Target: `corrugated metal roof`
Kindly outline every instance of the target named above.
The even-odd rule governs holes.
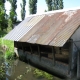
[[[35,44],[51,45],[52,46],[60,46],[60,47],[64,45],[66,42],[71,36],[78,27],[80,24],[80,9],[75,9],[77,10],[72,10],[62,11],[58,12],[60,11],[55,11],[57,12],[54,11],[50,13],[46,13],[41,15],[30,16],[23,21],[15,28],[8,34],[3,38],[7,39],[16,41],[27,42]]]
[[[15,28],[7,35],[4,37],[6,39],[15,41],[19,41],[27,32],[31,30],[32,27],[33,29],[34,25],[35,25],[43,18],[44,18],[45,15],[41,15],[39,16],[33,17],[29,17],[26,19]]]

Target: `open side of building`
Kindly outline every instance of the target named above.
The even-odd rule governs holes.
[[[48,12],[40,15],[33,15],[28,17],[23,21],[9,33],[4,37],[4,39],[13,40],[14,42],[14,47],[16,47],[19,54],[20,59],[29,61],[35,64],[52,72],[65,77],[72,77],[77,73],[77,78],[80,78],[79,76],[80,74],[80,52],[79,54],[80,46],[80,25],[80,9],[72,9],[70,10],[60,10]],[[77,71],[76,70],[77,68]]]

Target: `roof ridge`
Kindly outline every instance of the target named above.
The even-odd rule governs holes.
[[[61,12],[73,10],[79,10],[80,8],[80,7],[73,7],[75,8],[70,8],[62,9],[51,11],[41,13],[28,15],[26,18],[28,17],[37,16],[49,14]]]

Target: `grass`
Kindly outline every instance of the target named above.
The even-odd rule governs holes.
[[[5,45],[7,46],[8,50],[5,51],[5,58],[9,58],[13,56],[14,48],[14,42],[9,40],[4,40],[3,37],[12,29],[8,27],[7,30],[5,28],[2,32],[0,29],[0,46]]]
[[[14,42],[12,41],[7,40],[3,40],[3,38],[0,38],[0,45],[3,46],[1,45],[6,45],[7,46],[7,50],[5,52],[5,58],[11,58],[13,56],[14,48]]]

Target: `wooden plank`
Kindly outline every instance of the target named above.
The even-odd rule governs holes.
[[[24,52],[24,47],[22,46],[24,46],[22,42],[21,43],[21,44],[23,52]]]
[[[38,48],[39,58],[41,61],[41,56],[40,47],[38,44]]]
[[[78,53],[77,64],[77,79],[80,79],[80,52]]]
[[[31,52],[32,55],[33,51],[31,45],[32,44],[29,44]]]
[[[55,51],[53,46],[52,45],[52,49],[53,61],[53,65],[55,65]]]
[[[73,48],[73,41],[71,39],[70,43],[71,41],[69,51],[69,65],[68,74],[71,74],[72,66],[72,60]]]

